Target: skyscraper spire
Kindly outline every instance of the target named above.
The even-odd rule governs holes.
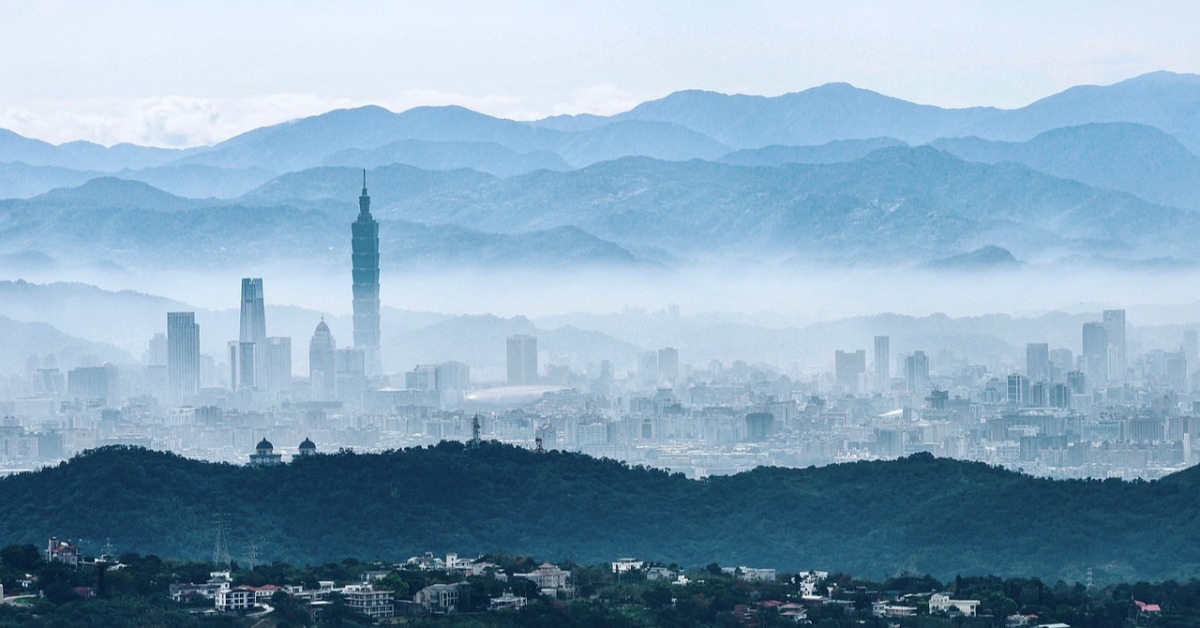
[[[359,199],[360,205],[360,218],[365,217],[370,220],[370,197],[369,197],[366,185],[366,170],[363,168],[363,188]]]
[[[370,200],[366,187],[366,172],[364,168],[363,173],[363,189],[360,198],[360,214],[352,225],[353,328],[354,347],[363,351],[365,362],[365,372],[368,377],[376,377],[381,374],[382,368],[380,351],[379,248],[378,222],[370,215]]]

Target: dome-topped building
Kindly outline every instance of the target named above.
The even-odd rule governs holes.
[[[256,447],[256,452],[250,455],[250,462],[251,466],[268,466],[277,465],[282,463],[282,454],[274,453],[274,448],[271,442],[264,437]]]
[[[315,455],[317,451],[317,447],[307,436],[304,441],[298,446],[298,455],[301,456]]]

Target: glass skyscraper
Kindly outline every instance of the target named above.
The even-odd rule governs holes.
[[[352,225],[353,323],[354,347],[363,350],[367,377],[376,377],[382,373],[382,364],[380,352],[380,333],[379,238],[378,223],[370,214],[370,199],[366,185],[366,171],[363,170],[363,190],[359,198],[360,213]]]

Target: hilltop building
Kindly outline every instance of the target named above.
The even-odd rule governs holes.
[[[366,172],[364,169],[362,194],[359,198],[360,213],[352,225],[353,327],[354,347],[361,350],[364,355],[366,375],[371,378],[378,377],[382,372],[380,341],[379,230],[377,221],[370,214],[370,199],[366,185]]]
[[[282,454],[274,453],[274,449],[273,444],[264,437],[256,447],[256,452],[250,455],[250,466],[269,466],[282,464]]]
[[[55,537],[51,537],[49,540],[46,553],[46,558],[47,562],[59,562],[74,567],[78,567],[81,559],[81,553],[79,548],[67,541],[60,541]]]

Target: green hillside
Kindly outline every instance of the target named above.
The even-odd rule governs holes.
[[[93,451],[51,469],[0,479],[0,539],[41,544],[50,535],[81,540],[85,551],[105,542],[167,557],[202,559],[212,554],[214,512],[227,513],[231,553],[254,541],[262,558],[309,564],[346,557],[401,559],[425,551],[530,553],[548,558],[600,562],[625,555],[683,564],[743,564],[791,570],[832,569],[878,577],[909,571],[947,577],[957,574],[1014,574],[1075,581],[1092,568],[1098,580],[1164,579],[1193,576],[1200,565],[1200,548],[1190,540],[1200,511],[1194,470],[1158,482],[1058,481],[1038,479],[984,465],[918,455],[891,462],[865,462],[804,469],[762,468],[735,476],[696,481],[658,471],[562,452],[540,454],[488,442],[475,451],[454,442],[436,446],[376,454],[338,453],[263,469],[193,461],[170,454],[115,446]]]

